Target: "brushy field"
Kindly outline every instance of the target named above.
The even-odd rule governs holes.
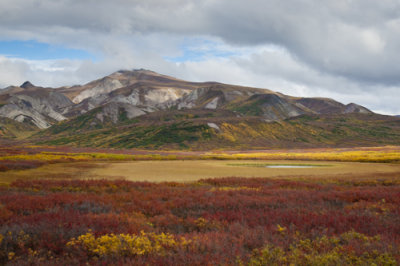
[[[66,147],[47,147],[37,146],[15,147],[0,147],[0,172],[6,172],[12,170],[20,170],[33,169],[47,165],[65,163],[89,162],[144,161],[167,161],[190,160],[279,160],[324,161],[352,162],[393,163],[398,164],[400,161],[400,147],[394,146],[362,148],[344,149],[316,149],[284,151],[280,150],[276,151],[266,151],[226,152],[198,152],[164,151],[118,150],[73,149]],[[0,184],[6,181],[0,174]]]
[[[113,161],[158,160],[295,160],[328,161],[357,162],[381,162],[385,163],[389,162],[400,163],[400,146],[371,147],[363,148],[335,149],[330,148],[320,149],[286,150],[243,151],[222,151],[200,152],[188,151],[184,152],[180,151],[154,151],[132,150],[117,150],[107,149],[103,150],[89,149],[80,149],[72,150],[67,147],[48,147],[44,146],[18,147],[5,148],[0,146],[0,163],[3,161],[16,161],[14,162],[29,161],[47,163],[72,162],[83,161]]]
[[[352,149],[333,149],[329,148],[325,149],[310,149],[286,151],[265,151],[259,152],[255,151],[227,153],[222,152],[220,153],[211,153],[203,155],[203,158],[207,158],[208,155],[210,159],[227,159],[246,160],[250,159],[269,160],[294,160],[317,161],[329,161],[352,162],[378,162],[385,163],[392,162],[396,163],[400,162],[400,149],[396,146],[388,146],[386,147],[354,148]]]
[[[18,181],[0,187],[0,263],[14,265],[55,265],[89,264],[183,265],[396,265],[400,263],[400,180],[354,181],[310,182],[259,178],[223,178],[218,179],[205,179],[191,183],[158,183],[99,180],[74,180],[52,181],[48,180]]]
[[[69,265],[73,264],[112,265],[125,264],[146,265],[400,265],[400,177],[399,170],[400,150],[397,146],[384,148],[346,149],[337,150],[331,149],[292,151],[204,153],[164,153],[160,154],[140,153],[136,154],[86,151],[74,152],[57,150],[0,148],[0,200],[0,264],[17,265]],[[188,171],[197,171],[196,166],[214,172],[220,169],[221,173],[244,173],[265,170],[258,166],[265,160],[302,160],[306,162],[290,161],[297,164],[316,164],[311,160],[328,167],[319,167],[317,176],[307,178],[309,169],[284,169],[284,178],[278,175],[273,178],[254,178],[248,177],[212,178],[183,183],[171,182],[156,183],[106,179],[86,180],[100,177],[87,175],[94,169],[100,173],[115,172],[113,167],[128,166],[120,172],[126,172],[160,167],[160,171],[171,171],[174,175],[186,165]]]
[[[297,179],[302,179],[306,180],[313,179],[333,179],[342,178],[359,179],[396,178],[400,178],[400,164],[386,163],[331,162],[319,161],[315,162],[269,160],[271,161],[257,160],[248,160],[244,161],[230,160],[176,160],[174,161],[146,161],[124,162],[106,162],[98,163],[91,168],[86,170],[86,174],[92,178],[117,179],[124,179],[132,181],[140,181],[163,182],[169,181],[176,182],[189,182],[196,181],[203,178],[214,178],[234,176],[247,177],[256,177]],[[302,165],[302,166],[311,164],[316,165],[322,165],[322,167],[302,168],[276,168],[254,167],[254,165],[279,164]],[[68,165],[72,166],[75,164],[64,164],[64,172],[69,172]],[[54,165],[55,169],[62,165]]]

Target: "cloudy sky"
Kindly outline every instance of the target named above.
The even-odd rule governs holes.
[[[297,96],[331,97],[344,103],[357,102],[379,113],[400,115],[400,0],[394,0],[214,0],[57,0],[0,0],[0,88],[20,84],[26,80],[40,86],[55,86],[81,84],[122,69],[144,68],[191,81],[214,81],[266,88]]]

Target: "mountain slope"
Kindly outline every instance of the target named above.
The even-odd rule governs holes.
[[[121,119],[119,125],[98,123],[98,128],[94,127],[88,115],[86,120],[76,119],[56,125],[36,135],[42,144],[79,146],[88,147],[129,148],[176,149],[187,148],[199,150],[218,149],[246,149],[324,147],[372,146],[383,145],[400,145],[400,119],[391,117],[372,114],[316,115],[304,115],[280,121],[267,121],[263,118],[254,116],[250,117],[237,117],[234,112],[223,110],[190,109],[165,112],[156,112],[140,116],[130,120]]]
[[[191,109],[230,110],[244,116],[259,116],[271,121],[276,121],[304,114],[372,113],[367,109],[356,104],[344,105],[331,99],[315,98],[299,98],[288,96],[265,89],[252,88],[212,82],[197,83],[184,81],[146,70],[136,70],[132,71],[119,71],[100,79],[81,86],[63,87],[55,89],[38,87],[26,82],[19,87],[10,87],[0,92],[0,116],[10,118],[20,122],[32,123],[39,128],[47,128],[60,121],[82,115],[96,108],[100,108],[99,117],[112,117],[111,120],[116,123],[115,115],[120,109],[124,109],[127,113],[128,118],[162,110]]]
[[[133,71],[119,71],[99,80],[94,81],[82,86],[76,86],[72,88],[62,88],[58,90],[77,103],[64,113],[69,117],[76,117],[99,107],[106,112],[98,115],[108,117],[110,109],[114,109],[113,113],[122,108],[126,110],[130,118],[144,114],[164,110],[198,109],[223,110],[230,110],[235,112],[239,115],[250,116],[259,116],[271,121],[280,120],[304,114],[350,113],[357,112],[371,113],[368,109],[354,104],[346,106],[331,99],[315,98],[297,98],[288,96],[265,89],[252,88],[212,82],[198,83],[184,81],[145,70],[137,70]],[[128,108],[129,105],[136,108]]]
[[[102,94],[107,94],[120,88],[126,87],[140,83],[145,84],[150,87],[157,88],[175,88],[185,90],[189,90],[197,87],[196,83],[188,82],[176,79],[172,77],[162,75],[152,71],[142,69],[131,71],[121,70],[103,78],[90,82],[82,86],[64,87],[57,89],[60,93],[62,93],[71,99],[75,103],[79,103],[88,98],[92,97],[96,97]]]
[[[31,138],[32,142],[60,145],[129,148],[184,148],[199,149],[232,148],[248,149],[253,148],[273,148],[362,145],[400,144],[399,125],[399,118],[377,115],[362,106],[352,103],[346,105],[329,98],[304,98],[290,96],[264,89],[247,87],[211,82],[188,82],[146,70],[133,71],[118,71],[106,77],[81,85],[53,89],[39,87],[27,82],[18,87],[9,87],[0,92],[0,117],[5,117],[21,123],[43,129]]]
[[[26,82],[19,87],[10,87],[4,91],[0,91],[0,117],[4,117],[12,119],[19,122],[23,122],[27,124],[32,124],[41,129],[50,127],[50,126],[58,121],[66,120],[66,118],[63,114],[67,107],[71,106],[73,103],[64,95],[50,88],[37,87],[28,82]]]
[[[38,132],[38,128],[34,125],[27,124],[25,123],[21,123],[12,119],[11,119],[4,117],[0,117],[0,138],[24,138],[28,137],[33,134],[33,133]]]

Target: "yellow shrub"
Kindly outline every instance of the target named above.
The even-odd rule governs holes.
[[[13,260],[14,256],[15,258],[15,253],[13,252],[9,252],[8,255],[8,260]]]
[[[70,247],[83,247],[91,256],[137,256],[151,254],[161,255],[162,256],[167,254],[167,252],[189,245],[192,242],[182,237],[177,241],[174,236],[170,234],[164,234],[146,233],[142,231],[139,235],[123,234],[107,234],[96,238],[90,231],[84,235],[79,236],[77,239],[73,238],[66,245]]]
[[[245,153],[226,154],[220,153],[208,153],[204,155],[204,159],[223,159],[227,160],[240,159],[254,159],[277,160],[314,160],[319,161],[323,160],[330,161],[338,161],[361,162],[400,162],[400,152],[396,151],[362,151],[364,150],[356,151],[344,151],[328,150],[323,152],[293,152],[289,153],[281,152],[273,152]]]
[[[350,249],[346,249],[346,245],[352,242],[356,241],[360,247],[367,247],[380,241],[379,236],[371,237],[354,231],[350,231],[338,236],[329,237],[325,236],[320,237],[313,240],[307,239],[300,239],[290,246],[289,250],[285,251],[279,247],[275,247],[271,245],[265,246],[261,251],[255,250],[248,264],[253,266],[260,265],[396,265],[396,261],[391,253],[386,252],[382,254],[375,250],[371,251],[367,249],[363,254],[358,255]]]
[[[223,187],[215,187],[211,188],[211,191],[232,191],[249,190],[258,191],[261,189],[259,188],[255,188],[243,186],[237,187],[221,186]]]
[[[196,226],[201,228],[202,227],[206,227],[206,226],[208,222],[208,220],[202,217],[199,218],[195,220],[195,224]]]

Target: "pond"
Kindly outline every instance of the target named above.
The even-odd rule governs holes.
[[[313,164],[269,164],[271,163],[263,164],[262,163],[258,164],[253,163],[249,164],[244,163],[242,164],[228,164],[231,166],[244,166],[249,167],[268,168],[276,168],[289,169],[296,168],[294,169],[305,168],[313,168],[326,167],[331,165]]]
[[[322,166],[316,165],[311,165],[313,166],[309,165],[268,165],[264,167],[269,168],[311,168],[320,167]]]

